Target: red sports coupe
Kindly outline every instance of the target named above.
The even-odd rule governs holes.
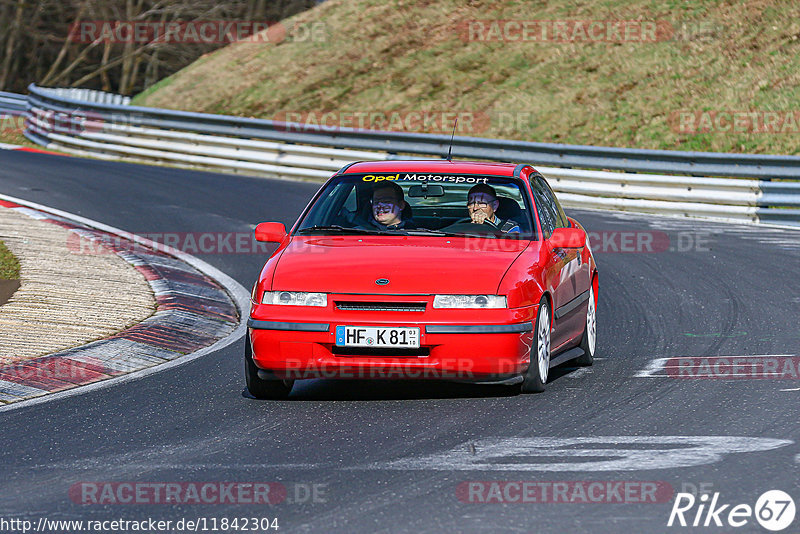
[[[591,365],[595,353],[598,273],[585,230],[576,220],[567,217],[546,180],[531,165],[440,161],[384,161],[352,163],[344,167],[322,186],[289,233],[281,222],[260,223],[255,230],[256,240],[280,244],[264,266],[252,290],[245,349],[246,384],[255,398],[285,398],[290,392],[296,378],[439,379],[515,385],[525,392],[542,392],[551,367],[574,358],[579,365]]]

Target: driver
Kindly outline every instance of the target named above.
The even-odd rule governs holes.
[[[469,213],[471,222],[475,224],[485,224],[490,226],[505,233],[519,233],[520,229],[519,224],[511,219],[501,219],[496,215],[496,211],[500,203],[494,188],[486,184],[478,184],[469,189],[467,206]]]
[[[404,200],[404,194],[402,189],[398,184],[391,182],[383,182],[375,185],[371,202],[372,217],[370,219],[371,226],[387,229],[406,229],[417,228],[412,219],[403,220],[402,213],[407,204]]]

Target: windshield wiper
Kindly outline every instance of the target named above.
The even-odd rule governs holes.
[[[297,233],[302,234],[316,232],[349,232],[363,234],[368,234],[378,233],[380,232],[361,228],[345,227],[338,225],[316,225],[314,226],[298,230]]]
[[[421,228],[416,229],[409,229],[405,231],[410,235],[420,235],[443,236],[460,236],[464,234],[461,234],[446,232],[438,230],[433,230]]]

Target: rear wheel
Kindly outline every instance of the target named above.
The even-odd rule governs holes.
[[[278,400],[287,398],[293,386],[294,380],[267,380],[263,379],[258,376],[258,369],[253,360],[249,330],[245,337],[245,374],[247,389],[255,398],[262,399],[269,399]]]
[[[595,355],[596,339],[596,307],[593,284],[589,288],[589,298],[586,319],[585,331],[580,346],[584,354],[575,359],[576,364],[584,366],[591,366]]]
[[[549,371],[550,357],[550,332],[551,326],[549,305],[547,299],[543,297],[539,305],[536,322],[534,328],[534,337],[529,368],[526,373],[521,388],[522,393],[535,393],[544,391]]]

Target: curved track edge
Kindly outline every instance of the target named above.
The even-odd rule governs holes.
[[[26,214],[69,229],[78,242],[75,246],[115,253],[134,266],[148,281],[155,294],[158,306],[154,314],[140,323],[110,337],[81,346],[0,368],[0,386],[7,388],[0,412],[38,404],[111,386],[140,378],[184,364],[225,347],[243,336],[247,324],[240,319],[249,313],[249,292],[229,276],[202,260],[184,252],[78,215],[6,195],[0,195],[5,204]]]

